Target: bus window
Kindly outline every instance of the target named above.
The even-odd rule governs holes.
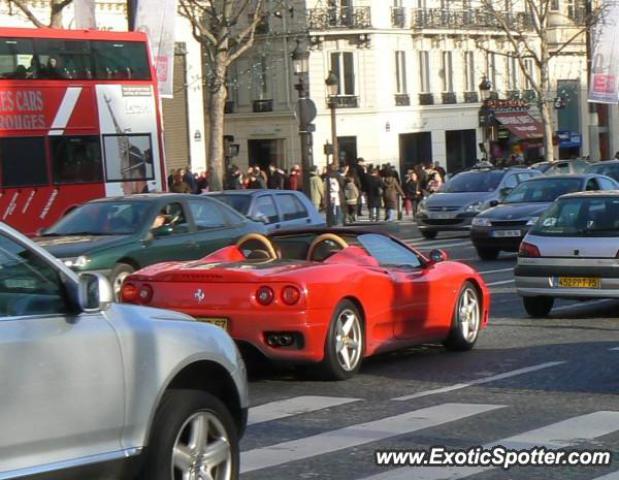
[[[35,39],[35,46],[38,57],[40,68],[38,78],[53,79],[88,79],[92,78],[92,65],[90,53],[89,42],[85,41],[81,41],[57,39]]]
[[[48,183],[44,137],[8,137],[0,139],[0,160],[2,168],[2,187],[25,187],[47,185]]]
[[[34,55],[32,40],[26,39],[6,38],[0,38],[0,78],[21,79],[35,77],[37,72],[37,67]]]
[[[95,65],[95,75],[97,79],[144,80],[150,80],[150,72],[148,64],[148,58],[145,43],[133,42],[92,41],[91,46],[94,55]]]
[[[133,134],[129,135],[103,135],[105,156],[106,176],[108,182],[139,180],[150,180],[154,179],[153,159],[151,139],[149,134]]]
[[[61,184],[98,183],[103,181],[100,140],[98,136],[51,136],[50,143],[52,155],[53,184]]]

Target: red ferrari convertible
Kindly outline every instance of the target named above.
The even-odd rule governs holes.
[[[164,263],[145,268],[128,277],[122,288],[122,301],[166,308],[186,313],[201,321],[217,324],[228,331],[237,342],[250,344],[271,359],[297,363],[321,363],[327,377],[344,380],[357,372],[364,357],[420,343],[441,342],[451,350],[470,350],[488,321],[489,293],[480,275],[468,265],[446,260],[446,255],[438,249],[426,257],[393,237],[367,231],[331,228],[274,233],[267,237],[256,234],[246,235],[234,246],[224,248],[198,261]]]

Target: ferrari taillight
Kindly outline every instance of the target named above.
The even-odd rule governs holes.
[[[139,295],[139,301],[144,304],[148,303],[152,300],[153,294],[153,290],[151,286],[147,284],[144,284],[139,290],[138,297]]]
[[[275,296],[273,291],[270,287],[266,286],[261,286],[256,293],[256,301],[261,305],[266,306],[270,305],[273,301]]]
[[[296,287],[291,285],[283,288],[281,294],[281,298],[283,303],[290,306],[296,304],[299,300],[301,296],[300,290]]]
[[[519,249],[518,256],[523,257],[541,257],[540,252],[537,246],[526,242],[521,242]]]
[[[138,296],[138,288],[134,284],[125,282],[122,286],[121,293],[121,298],[123,302],[132,303],[136,303]]]

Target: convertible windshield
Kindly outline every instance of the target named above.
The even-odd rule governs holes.
[[[455,176],[445,184],[441,191],[447,193],[482,192],[490,192],[496,190],[506,172],[498,170],[484,172],[474,171],[461,173]]]
[[[613,197],[601,198],[574,198],[559,200],[544,213],[531,231],[532,234],[548,236],[619,236],[619,198]]]
[[[546,178],[542,179],[526,181],[517,187],[505,198],[504,203],[548,202],[552,202],[557,198],[562,195],[582,190],[582,180],[578,178]]]
[[[123,235],[136,233],[144,224],[150,205],[146,202],[128,202],[97,202],[86,204],[76,209],[44,232],[43,236],[88,235]]]

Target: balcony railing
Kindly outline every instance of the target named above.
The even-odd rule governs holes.
[[[410,104],[410,96],[407,94],[395,94],[395,105],[398,106],[409,106]]]
[[[336,28],[362,29],[371,27],[371,11],[370,7],[329,7],[327,8],[320,8],[308,9],[308,22],[310,30],[326,30]]]
[[[476,103],[479,101],[479,97],[477,92],[473,91],[468,91],[470,92],[464,92],[464,103]]]
[[[422,105],[433,105],[434,103],[434,98],[432,93],[420,93],[419,96],[419,104]]]
[[[352,95],[336,95],[334,96],[328,96],[327,101],[328,106],[334,104],[336,108],[359,108],[359,97]]]
[[[391,16],[392,26],[398,28],[405,28],[406,24],[406,9],[403,7],[391,7]]]
[[[485,9],[451,9],[429,8],[425,9],[412,9],[412,29],[447,29],[480,30],[501,30],[502,28],[497,19]],[[508,26],[514,30],[519,31],[530,30],[532,27],[532,16],[525,12],[511,12],[505,14],[505,19]]]
[[[273,101],[272,99],[268,99],[266,100],[254,100],[253,103],[253,112],[256,113],[272,112],[273,110]]]
[[[445,104],[453,104],[457,103],[457,100],[455,92],[443,92],[442,95],[442,103]]]

